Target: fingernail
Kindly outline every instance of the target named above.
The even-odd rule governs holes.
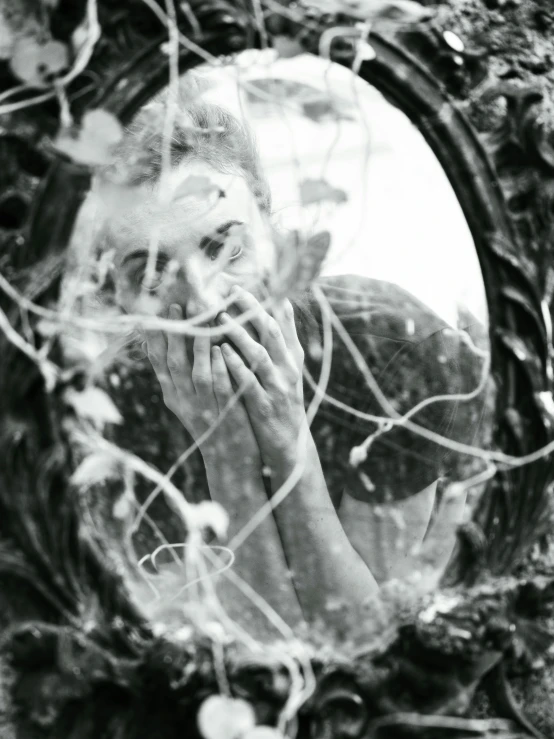
[[[230,315],[225,312],[221,312],[217,317],[217,321],[220,323],[225,323],[229,321],[230,319]]]
[[[180,317],[181,309],[180,311],[180,306],[176,304],[172,304],[170,307],[170,312],[169,310],[170,316],[171,318],[176,319]]]
[[[231,291],[232,292],[239,292],[243,290],[243,289],[240,285],[236,284],[232,286]]]
[[[222,350],[225,355],[230,356],[232,355],[232,348],[227,343],[223,343],[221,347]]]
[[[211,348],[212,359],[219,359],[221,354],[221,352],[219,346],[215,345]]]

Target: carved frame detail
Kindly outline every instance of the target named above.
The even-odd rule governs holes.
[[[135,609],[125,587],[125,575],[100,538],[82,538],[81,513],[68,484],[75,460],[64,429],[63,390],[80,382],[79,369],[72,366],[49,387],[43,374],[7,333],[1,331],[0,582],[8,608],[3,649],[12,671],[11,697],[18,727],[32,738],[72,736],[198,736],[196,713],[203,697],[218,690],[211,645],[198,638],[184,644],[157,636]],[[553,211],[554,143],[541,115],[542,90],[491,76],[484,48],[456,34],[457,17],[444,2],[442,16],[401,32],[378,28],[368,37],[377,57],[362,63],[359,73],[405,111],[424,134],[451,179],[474,236],[486,285],[490,316],[493,371],[498,390],[494,445],[506,454],[522,457],[552,441],[554,432],[551,305],[554,291],[548,264]],[[453,587],[451,607],[440,609],[440,593],[414,611],[392,637],[367,653],[346,660],[339,647],[334,658],[312,660],[319,685],[299,713],[298,737],[429,736],[435,719],[444,737],[486,736],[478,721],[465,729],[439,722],[440,716],[467,713],[478,685],[485,684],[499,714],[518,723],[522,736],[535,731],[515,706],[506,682],[506,666],[532,662],[552,639],[543,625],[554,604],[554,576],[517,577],[516,566],[547,531],[551,518],[552,465],[546,458],[512,470],[500,465],[469,526],[460,531],[460,545],[443,584]],[[0,272],[0,307],[12,326],[41,345],[36,328],[41,313],[15,305],[9,286],[44,309],[55,300],[71,227],[90,182],[89,170],[53,153],[49,143],[60,122],[56,99],[10,114],[0,130]],[[91,108],[104,107],[124,122],[167,81],[166,33],[149,8],[142,2],[98,0],[101,34],[89,63],[68,87],[68,98],[77,120]],[[190,5],[203,32],[193,32],[184,3],[177,9],[179,31],[207,51],[224,56],[260,44],[254,13],[227,0],[200,0]],[[255,663],[230,645],[226,657],[232,691],[251,700],[261,721],[274,723],[290,688],[281,671],[262,656]],[[317,53],[322,32],[337,25],[368,31],[346,15],[323,14],[283,2],[287,15],[266,13],[268,33],[297,38],[307,50]],[[66,41],[84,17],[86,3],[74,3],[71,15],[62,1],[49,19],[55,37]],[[350,65],[356,55],[355,35],[331,47],[331,59]],[[0,69],[0,94],[17,84],[5,62]],[[183,71],[196,65],[201,57],[184,48],[179,59]],[[95,600],[98,618],[89,632],[83,616]],[[67,563],[80,560],[78,577]],[[428,718],[413,724],[414,713]]]

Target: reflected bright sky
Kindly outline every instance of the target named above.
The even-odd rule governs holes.
[[[203,97],[226,107],[253,127],[272,190],[274,216],[286,226],[332,231],[332,245],[323,274],[354,273],[395,282],[419,297],[450,323],[455,324],[458,304],[462,304],[483,322],[487,322],[486,298],[472,237],[458,202],[440,165],[422,136],[403,113],[387,102],[380,93],[343,67],[328,64],[313,55],[302,56],[263,64],[243,63],[238,74],[241,82],[277,77],[311,85],[338,108],[358,120],[334,120],[314,121],[304,114],[300,99],[291,98],[249,107],[243,85],[237,85],[237,68],[201,70],[218,81]],[[307,178],[324,180],[347,193],[348,202],[338,205],[332,203],[300,207],[300,182]]]

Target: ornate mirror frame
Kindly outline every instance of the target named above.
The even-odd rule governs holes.
[[[401,625],[355,656],[346,645],[329,645],[310,661],[318,685],[285,727],[291,736],[327,737],[488,736],[494,727],[487,719],[458,718],[471,713],[474,694],[485,686],[498,737],[540,735],[517,706],[505,676],[519,667],[543,667],[552,638],[547,627],[554,595],[554,573],[529,555],[545,543],[551,520],[552,464],[548,456],[521,467],[512,458],[533,454],[554,440],[552,312],[554,281],[549,261],[553,211],[554,141],[547,117],[552,108],[552,85],[537,53],[554,52],[547,35],[549,16],[539,2],[468,2],[461,10],[453,0],[433,6],[433,16],[408,27],[381,18],[370,24],[345,13],[326,13],[281,1],[247,9],[225,0],[205,0],[176,8],[181,72],[202,62],[202,50],[221,57],[283,38],[314,54],[328,48],[330,59],[351,66],[409,116],[423,134],[447,173],[473,234],[487,292],[493,372],[497,390],[494,441],[496,471],[469,524],[460,528],[458,549],[443,580],[444,588],[421,603],[407,599]],[[29,4],[28,16],[6,16],[6,28],[48,27],[54,38],[66,44],[79,27],[86,40],[65,79],[67,111],[47,84],[35,106],[24,105],[29,91],[10,92],[17,83],[11,59],[4,59],[0,80],[2,123],[0,130],[0,261],[1,378],[0,423],[0,570],[4,663],[2,685],[6,706],[2,720],[26,737],[94,737],[199,736],[197,712],[205,697],[220,690],[217,655],[210,642],[194,635],[184,641],[161,634],[138,613],[126,589],[124,567],[109,553],[109,534],[95,534],[81,525],[83,513],[69,483],[76,459],[67,432],[67,390],[81,382],[80,368],[70,365],[54,342],[49,355],[62,370],[56,373],[42,351],[37,325],[57,296],[64,255],[76,215],[90,184],[90,169],[55,152],[51,143],[68,112],[79,122],[89,110],[106,109],[125,124],[169,79],[164,6],[151,1],[77,2],[48,3],[47,12]],[[230,692],[254,704],[259,724],[274,725],[291,692],[290,680],[268,654],[246,657],[231,643],[224,650]],[[554,731],[554,718],[534,713],[544,731]],[[521,42],[520,28],[525,27],[538,47]],[[266,33],[260,33],[259,12],[264,11]],[[364,3],[350,3],[351,12],[360,13]]]

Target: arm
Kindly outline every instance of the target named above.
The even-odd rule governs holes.
[[[323,614],[326,622],[333,622],[336,614],[337,626],[344,625],[344,605],[354,620],[360,616],[368,605],[378,597],[379,588],[371,570],[372,562],[364,559],[356,551],[342,525],[329,495],[316,447],[312,437],[309,432],[302,459],[297,459],[301,466],[301,475],[291,493],[275,510],[274,514],[294,576],[294,581],[304,613],[309,620],[315,620]],[[295,462],[291,459],[276,467],[272,480],[272,489],[277,490],[294,472]]]
[[[225,508],[230,518],[229,537],[233,537],[267,501],[261,470],[261,456],[242,403],[236,403],[229,376],[219,347],[210,348],[210,337],[196,337],[194,343],[193,362],[188,361],[184,337],[175,333],[149,332],[147,342],[148,354],[162,388],[165,403],[177,416],[195,440],[199,440],[205,464],[211,497]],[[295,625],[303,618],[290,577],[275,521],[270,515],[235,554],[234,571],[254,589],[289,625]],[[252,604],[226,580],[220,579],[217,590],[231,616],[243,621],[246,615],[252,619]],[[174,306],[169,314],[175,319],[181,318],[180,308]],[[204,439],[205,433],[212,424],[214,432]]]
[[[448,563],[456,542],[456,529],[463,519],[467,493],[453,497],[444,496],[433,519],[438,480],[424,489],[407,498],[395,502],[378,505],[352,497],[346,489],[339,508],[339,518],[352,544],[366,563],[370,564],[379,583],[397,579],[412,579],[419,589],[432,589],[436,587]]]
[[[437,497],[438,478],[463,480],[472,476],[471,460],[400,427],[374,440],[366,459],[354,467],[347,462],[351,448],[360,444],[375,431],[375,425],[351,418],[347,412],[332,409],[334,457],[343,462],[342,496],[339,478],[334,493],[340,519],[354,547],[371,567],[378,582],[421,575],[419,583],[436,581],[444,571],[456,541],[456,529],[464,516],[465,494]],[[350,276],[327,278],[324,292],[334,311],[370,369],[385,396],[394,401],[399,412],[405,413],[428,398],[473,392],[479,389],[485,367],[483,351],[473,351],[464,334],[454,330],[425,305],[395,285]],[[445,399],[418,412],[414,421],[452,440],[481,445],[483,413],[488,402],[485,390],[480,395],[461,401]],[[341,340],[333,343],[333,371],[327,392],[347,405],[369,414],[382,415],[382,411]],[[487,331],[478,330],[478,345],[488,348]],[[315,376],[319,368],[317,360],[310,360],[310,373]],[[322,415],[321,431],[327,431],[330,416]],[[316,417],[313,436],[318,440],[318,421]],[[412,318],[410,333],[407,328],[407,317]]]
[[[295,586],[305,615],[310,621],[323,617],[328,624],[344,625],[344,616],[331,608],[338,603],[347,604],[352,615],[359,614],[378,592],[377,584],[369,569],[351,545],[340,523],[329,495],[316,448],[307,425],[302,394],[302,372],[303,352],[297,337],[291,304],[287,302],[280,324],[261,308],[253,296],[242,289],[235,293],[239,311],[253,313],[252,323],[260,339],[260,343],[253,339],[243,327],[228,317],[221,317],[228,334],[240,351],[245,360],[229,348],[226,354],[226,363],[237,384],[246,387],[245,404],[265,465],[271,468],[271,487],[274,495],[287,480],[297,464],[301,462],[299,478],[290,493],[273,511],[293,574]],[[302,435],[303,445],[298,444]]]

